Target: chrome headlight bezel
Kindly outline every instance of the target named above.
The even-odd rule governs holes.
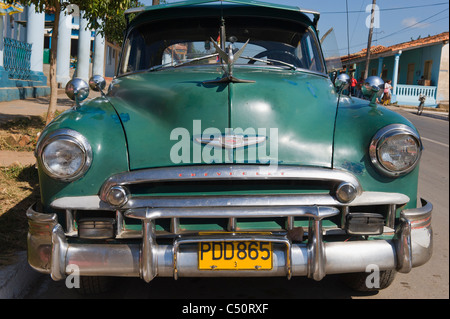
[[[406,125],[402,124],[391,124],[379,130],[372,139],[369,148],[369,153],[371,162],[376,169],[386,176],[395,178],[407,174],[412,171],[416,167],[420,160],[423,147],[420,137],[416,131],[410,127]],[[417,146],[418,152],[417,156],[414,162],[408,167],[404,169],[393,170],[385,166],[380,159],[380,153],[379,155],[380,148],[388,139],[400,135],[407,135],[412,138],[413,138]]]
[[[71,182],[83,176],[91,166],[93,154],[91,146],[86,138],[78,132],[70,129],[59,129],[44,137],[38,144],[36,150],[36,156],[41,166],[47,175],[54,179],[66,182]],[[44,151],[49,145],[56,141],[65,141],[71,143],[80,149],[83,155],[82,163],[78,169],[73,174],[64,176],[56,174],[49,166],[44,157]]]

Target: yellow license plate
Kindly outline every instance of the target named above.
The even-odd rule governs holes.
[[[200,242],[198,246],[198,268],[201,270],[268,270],[272,269],[272,260],[273,258],[272,243],[270,242],[250,241],[233,241],[229,242]]]

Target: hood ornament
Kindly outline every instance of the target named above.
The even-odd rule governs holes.
[[[255,81],[249,80],[245,80],[239,79],[233,76],[233,68],[234,64],[239,58],[242,54],[250,39],[248,39],[244,45],[234,54],[233,51],[233,45],[231,42],[228,48],[228,54],[223,50],[220,47],[214,40],[215,39],[210,38],[220,58],[226,63],[228,67],[224,75],[221,79],[217,80],[204,81],[203,84],[209,84],[232,83],[255,83]]]
[[[221,147],[227,149],[234,149],[258,144],[263,142],[266,140],[266,136],[245,136],[241,134],[226,134],[221,136],[208,138],[196,138],[195,140],[199,143],[203,144],[207,144],[213,147]]]

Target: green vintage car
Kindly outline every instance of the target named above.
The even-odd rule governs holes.
[[[82,287],[94,287],[106,277],[139,277],[148,282],[157,277],[186,277],[305,276],[318,281],[328,274],[343,274],[349,284],[359,290],[383,289],[391,283],[396,272],[406,273],[428,261],[432,253],[431,204],[416,197],[422,144],[418,132],[408,120],[376,103],[383,81],[376,77],[368,78],[363,86],[364,100],[345,94],[348,83],[345,75],[335,75],[318,37],[319,12],[282,5],[245,0],[196,0],[132,9],[126,12],[128,25],[117,75],[106,91],[104,78],[95,75],[88,84],[79,79],[72,80],[65,90],[77,104],[50,123],[41,135],[36,149],[42,201],[29,209],[28,260],[33,268],[59,281],[78,271]],[[84,101],[90,89],[101,91],[101,97]]]

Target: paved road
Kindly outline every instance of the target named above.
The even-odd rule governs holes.
[[[112,292],[95,297],[106,298],[178,298],[182,299],[225,298],[265,299],[276,298],[286,299],[291,298],[364,298],[368,299],[421,298],[449,298],[449,264],[448,260],[449,240],[449,124],[447,120],[415,115],[395,108],[413,122],[421,133],[425,150],[423,154],[420,174],[419,195],[433,203],[434,207],[433,219],[432,223],[434,232],[434,253],[431,260],[424,266],[415,268],[408,274],[398,274],[392,286],[378,293],[356,293],[345,287],[340,281],[338,276],[326,276],[321,282],[316,282],[310,279],[299,277],[294,278],[289,281],[283,278],[246,278],[232,279],[228,278],[200,279],[182,278],[177,281],[165,278],[157,278],[150,284],[146,284],[142,280],[133,278],[121,278],[116,281],[116,287]],[[54,282],[44,275],[33,291],[29,294],[27,298],[81,298],[74,289],[70,290],[66,289],[64,281]]]

